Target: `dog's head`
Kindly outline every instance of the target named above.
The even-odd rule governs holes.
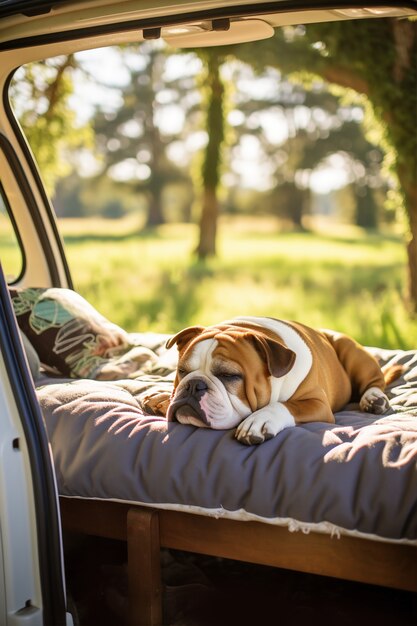
[[[250,414],[269,403],[271,395],[271,376],[277,378],[283,377],[291,368],[295,359],[295,354],[276,338],[271,338],[263,332],[231,324],[224,324],[207,328],[199,326],[186,328],[167,341],[167,348],[177,344],[179,356],[173,394],[168,410],[167,419],[197,426],[224,429],[232,428]]]

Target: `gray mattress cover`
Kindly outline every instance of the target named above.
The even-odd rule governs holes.
[[[390,387],[391,411],[381,417],[371,417],[358,411],[352,406],[336,414],[336,424],[312,423],[287,429],[260,446],[244,446],[234,439],[233,430],[216,431],[167,422],[162,418],[145,415],[141,408],[141,395],[154,386],[171,387],[172,375],[163,376],[147,374],[134,380],[107,381],[43,379],[38,385],[37,392],[51,444],[60,495],[87,498],[110,499],[174,508],[198,507],[199,512],[207,511],[242,512],[268,521],[295,520],[302,524],[320,525],[324,522],[339,528],[389,540],[417,540],[417,351],[379,352],[383,362],[400,363],[405,366],[404,375]]]

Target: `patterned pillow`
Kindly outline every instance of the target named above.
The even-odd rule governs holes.
[[[125,331],[102,316],[83,298],[72,290],[60,288],[27,288],[23,289],[9,289],[20,330],[25,334],[36,351],[42,364],[55,373],[74,378],[98,378],[100,370],[114,358],[125,352],[129,347],[129,336]]]

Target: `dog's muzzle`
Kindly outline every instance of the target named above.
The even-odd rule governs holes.
[[[194,418],[201,422],[203,427],[209,425],[205,414],[200,405],[200,401],[202,397],[208,390],[208,385],[202,378],[192,378],[178,387],[176,392],[168,408],[167,415],[167,421],[177,421],[181,422],[183,418]]]

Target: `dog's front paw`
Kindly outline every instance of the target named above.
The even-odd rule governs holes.
[[[241,422],[237,428],[235,434],[236,439],[242,443],[249,445],[259,444],[273,437],[278,433],[274,432],[273,423],[270,423],[261,419],[255,419],[251,416]]]
[[[255,412],[241,422],[236,429],[235,436],[239,442],[248,445],[256,445],[274,437],[284,429],[295,425],[294,419],[286,407],[285,408],[280,402],[263,408]]]
[[[171,394],[167,392],[157,392],[159,391],[142,396],[141,401],[141,405],[143,410],[147,413],[153,415],[161,416],[165,416],[166,414],[171,397]]]
[[[379,415],[385,413],[389,408],[389,401],[387,397],[384,392],[380,389],[376,387],[371,387],[365,391],[361,398],[359,405],[362,411],[370,413]]]

